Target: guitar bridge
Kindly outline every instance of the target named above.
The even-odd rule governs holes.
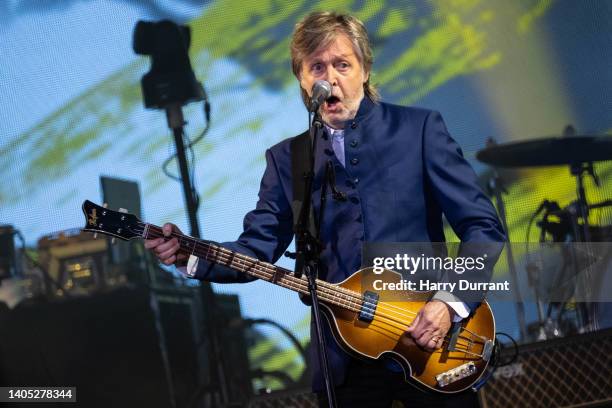
[[[440,387],[444,387],[450,384],[474,374],[477,372],[477,368],[473,362],[469,362],[454,368],[438,375],[435,377],[437,382]]]

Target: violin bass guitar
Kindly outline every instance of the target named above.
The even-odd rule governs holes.
[[[322,308],[336,340],[346,352],[359,357],[377,359],[386,356],[392,357],[403,367],[406,380],[419,387],[442,393],[456,393],[471,388],[483,375],[491,358],[494,344],[495,322],[489,305],[485,300],[468,318],[453,324],[440,349],[430,352],[419,347],[405,331],[423,306],[432,297],[433,292],[405,291],[401,296],[397,291],[373,290],[372,281],[379,280],[390,283],[400,283],[401,274],[387,270],[375,275],[370,267],[358,271],[342,282],[334,284],[317,279],[317,289]],[[224,248],[218,245],[178,233],[173,233],[180,244],[180,251],[187,255],[191,254],[296,292],[308,295],[309,291],[305,276],[298,278],[291,271]],[[85,231],[104,234],[125,240],[138,239],[152,239],[163,237],[161,227],[140,221],[135,215],[105,208],[86,200],[82,207],[86,220]]]

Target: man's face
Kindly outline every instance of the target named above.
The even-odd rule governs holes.
[[[320,111],[323,121],[334,128],[339,129],[344,127],[344,122],[355,117],[361,101],[364,96],[364,84],[367,80],[369,73],[364,71],[354,50],[351,42],[345,34],[338,34],[335,39],[328,47],[322,48],[307,56],[302,62],[300,81],[300,85],[311,96],[312,87],[316,80],[327,80],[332,86],[332,96],[321,106]]]

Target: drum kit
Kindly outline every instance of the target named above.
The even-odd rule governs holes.
[[[558,281],[561,269],[566,277],[569,269],[575,281],[579,274],[584,280],[584,264],[577,263],[576,248],[591,253],[598,242],[612,242],[612,225],[595,225],[588,217],[595,209],[601,211],[612,207],[612,199],[596,203],[588,203],[585,188],[585,177],[591,177],[596,186],[601,186],[593,162],[612,160],[612,136],[600,135],[577,135],[573,127],[568,125],[561,136],[497,144],[489,139],[486,148],[478,151],[476,156],[478,160],[491,166],[492,174],[488,181],[488,192],[495,200],[503,227],[508,231],[505,205],[502,195],[507,192],[499,174],[502,168],[516,169],[549,166],[568,166],[576,185],[576,200],[564,207],[554,201],[544,200],[531,218],[528,229],[537,217],[542,216],[537,225],[540,229],[540,242],[553,241],[568,248],[569,255],[565,253],[556,277],[544,274],[543,269],[532,262],[525,266],[530,288],[534,289],[538,320],[532,327],[537,341],[564,335],[569,331],[584,332],[602,328],[600,323],[610,318],[604,314],[611,314],[611,303],[575,301],[580,295],[568,293],[564,301],[547,299],[536,287],[545,280],[553,286]],[[517,267],[511,245],[506,245],[506,254],[510,277],[516,284],[516,310],[521,337],[528,338],[523,299],[519,291]],[[574,306],[575,317],[570,329],[563,312]],[[548,311],[544,313],[544,302],[548,303]],[[604,270],[603,275],[612,275]],[[553,319],[555,308],[557,317]]]

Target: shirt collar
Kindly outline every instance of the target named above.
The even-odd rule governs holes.
[[[353,121],[360,121],[368,117],[373,111],[373,109],[377,104],[368,97],[369,96],[364,96],[361,102],[356,117],[352,120],[346,122],[349,124]]]
[[[334,129],[325,124],[326,130],[327,128],[327,133],[333,136],[340,131],[343,132],[337,135],[339,136],[344,136],[344,130],[354,122],[359,122],[363,120],[369,116],[373,112],[373,108],[375,107],[376,103],[369,98],[368,96],[364,96],[361,102],[356,115],[354,119],[350,119],[346,121],[344,128],[340,129]]]
[[[326,124],[325,123],[325,127],[326,129],[328,134],[332,136],[334,138],[343,138],[345,129],[334,129],[329,126]]]

